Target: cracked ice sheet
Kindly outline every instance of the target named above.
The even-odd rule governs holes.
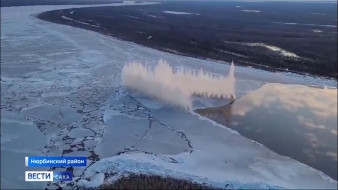
[[[201,183],[208,183],[216,187],[224,188],[226,184],[230,184],[235,188],[278,188],[278,187],[295,189],[302,188],[307,189],[336,188],[337,183],[321,172],[287,157],[281,156],[264,147],[263,145],[254,142],[223,126],[218,125],[211,121],[201,117],[196,114],[187,112],[181,109],[164,105],[149,110],[148,116],[161,122],[161,123],[185,134],[186,138],[190,141],[192,150],[174,154],[166,153],[162,154],[155,151],[147,151],[136,146],[134,150],[130,150],[118,156],[113,156],[107,152],[98,151],[102,159],[94,164],[85,171],[85,176],[95,178],[99,181],[88,181],[84,179],[80,180],[79,184],[88,187],[92,187],[115,180],[124,175],[131,173],[153,174],[188,179]],[[120,113],[125,114],[129,113],[135,117],[130,117],[128,122],[133,123],[138,130],[148,127],[146,123],[142,123],[135,113],[132,112],[130,100],[125,106],[129,109],[117,109],[110,107],[115,112],[109,112],[106,120],[110,121],[116,117],[121,117]],[[109,136],[106,142],[102,142],[98,147],[103,147],[107,151],[114,150],[114,139]],[[114,130],[115,135],[121,134],[117,126],[125,126],[118,121],[112,123],[116,125],[107,125],[106,131]],[[152,144],[163,151],[169,148],[165,146],[158,143],[154,140]],[[126,102],[126,97],[121,97],[121,93],[116,99],[116,103],[119,101]],[[143,96],[139,97],[135,95],[134,98],[141,101],[133,105],[142,105]],[[99,178],[96,173],[105,173],[110,177],[104,178]],[[118,142],[123,142],[123,139],[130,142],[127,138],[123,138]],[[159,104],[156,100],[153,104]],[[147,152],[147,154],[143,154],[139,152]],[[152,104],[148,100],[147,104]],[[143,114],[139,114],[141,118]],[[176,142],[172,140],[169,142]]]
[[[2,44],[1,52],[2,86],[1,108],[21,115],[34,116],[34,107],[43,106],[56,114],[55,110],[68,110],[75,115],[81,114],[80,120],[66,119],[66,123],[78,128],[92,128],[95,136],[88,137],[86,133],[77,134],[75,141],[68,136],[74,128],[58,123],[43,123],[37,119],[27,118],[43,126],[40,127],[52,141],[46,144],[48,155],[61,154],[64,147],[68,148],[73,145],[72,151],[66,150],[66,154],[76,155],[76,153],[87,156],[89,151],[94,149],[101,153],[101,161],[90,166],[83,177],[91,177],[94,186],[101,185],[104,176],[91,173],[96,170],[105,171],[99,166],[107,166],[106,170],[115,165],[109,161],[115,161],[120,169],[161,174],[167,173],[174,176],[209,182],[221,187],[228,181],[238,188],[243,183],[251,187],[266,187],[264,183],[285,187],[303,187],[307,184],[313,188],[320,187],[336,188],[336,183],[325,179],[326,175],[288,158],[280,156],[224,127],[202,119],[194,114],[171,108],[159,101],[155,101],[150,98],[132,94],[138,101],[129,101],[128,107],[135,110],[112,110],[104,105],[109,98],[121,84],[120,75],[123,65],[128,62],[137,61],[151,65],[156,64],[159,59],[163,59],[173,66],[204,70],[220,74],[227,74],[230,66],[216,62],[180,56],[158,51],[131,43],[122,41],[90,31],[41,21],[32,15],[45,11],[83,6],[69,5],[71,6],[49,6],[1,7],[1,36]],[[171,138],[163,138],[164,145],[157,147],[153,145],[148,147],[142,141],[136,140],[134,149],[127,143],[109,154],[104,155],[99,151],[100,147],[123,144],[123,141],[109,141],[109,131],[115,124],[104,124],[100,119],[100,114],[104,114],[103,118],[106,122],[117,115],[122,115],[132,122],[140,122],[140,127],[145,129],[144,138],[149,139],[150,135],[161,134],[157,131],[147,130],[150,115],[154,118],[157,124],[161,123],[166,126],[165,131],[171,130]],[[274,73],[247,67],[237,67],[235,72],[236,80],[236,96],[240,96],[269,82],[337,87],[336,81],[288,73]],[[182,142],[177,142],[182,149],[177,148],[161,151],[161,147],[166,147],[172,138],[181,138]],[[199,107],[218,104],[207,100],[202,100],[197,102]],[[114,156],[114,152],[130,151],[131,153]],[[89,184],[86,180],[80,179],[82,185]],[[48,118],[55,122],[54,117],[47,116],[41,119]],[[83,148],[84,142],[94,140]],[[140,118],[145,121],[145,127],[141,125]],[[116,132],[117,137],[119,131],[124,132],[120,126]],[[139,153],[151,150],[151,154]],[[150,170],[154,165],[158,170]],[[137,105],[143,107],[139,111]],[[131,1],[123,4],[133,4]],[[46,130],[53,126],[53,130]],[[121,5],[115,4],[109,6]]]
[[[38,129],[32,122],[26,120],[21,116],[17,114],[10,112],[2,110],[1,113],[1,171],[2,175],[1,180],[1,189],[6,189],[13,188],[13,182],[17,188],[26,189],[42,189],[46,186],[46,182],[35,183],[25,182],[25,172],[27,169],[24,164],[24,157],[34,156],[37,154],[42,154],[41,150],[46,143],[47,139]],[[39,171],[49,169],[46,167],[41,167],[39,168],[29,168],[30,171],[38,170]],[[30,137],[34,136],[34,138]]]

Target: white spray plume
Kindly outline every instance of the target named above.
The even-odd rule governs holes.
[[[180,106],[191,111],[192,105],[192,101],[191,96],[196,95],[217,98],[235,98],[235,90],[234,65],[232,62],[228,76],[221,76],[205,72],[201,69],[200,71],[184,69],[178,69],[175,73],[171,66],[161,59],[156,66],[152,69],[146,65],[135,62],[129,63],[125,65],[122,71],[122,82],[126,87],[140,91],[147,95],[155,97],[160,100],[165,101],[173,105]]]

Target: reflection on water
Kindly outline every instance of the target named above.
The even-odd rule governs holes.
[[[333,178],[337,180],[337,89],[324,89],[298,85],[272,84],[266,84],[261,88],[248,94],[228,105],[220,107],[196,110],[196,112],[209,118],[219,123],[221,123],[237,131],[241,134],[262,144],[274,151],[282,155],[288,156],[322,171]]]

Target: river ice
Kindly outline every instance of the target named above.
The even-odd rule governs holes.
[[[50,188],[62,187],[73,188],[81,186],[88,187],[95,187],[114,180],[131,172],[164,175],[209,183],[217,187],[252,188],[271,188],[275,187],[294,188],[336,188],[337,182],[318,171],[287,157],[281,156],[227,128],[195,114],[125,89],[121,84],[121,70],[125,64],[134,61],[154,65],[162,58],[175,68],[184,67],[198,70],[202,68],[206,71],[219,74],[228,73],[229,68],[228,64],[165,53],[128,42],[122,41],[90,31],[47,22],[37,19],[34,15],[48,10],[61,9],[82,6],[47,6],[1,7],[1,157],[1,188],[42,188],[46,186]],[[24,167],[24,156],[88,156],[88,166],[73,168],[74,182],[40,183],[24,183],[24,171],[33,169]],[[239,97],[270,82],[338,87],[336,81],[308,76],[302,76],[291,73],[274,73],[247,67],[237,66],[235,71],[236,83],[236,96]],[[203,107],[222,104],[226,102],[195,97],[194,102],[195,107]],[[39,168],[39,170],[64,170],[67,168]],[[133,1],[109,6],[134,5]],[[136,6],[145,6],[138,2]]]

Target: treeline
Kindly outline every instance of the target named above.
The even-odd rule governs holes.
[[[134,6],[118,7],[101,7],[73,9],[76,14],[69,14],[70,10],[44,12],[37,17],[48,21],[71,25],[95,31],[164,51],[196,57],[227,61],[235,60],[236,64],[247,65],[258,67],[262,69],[291,71],[298,73],[308,73],[337,79],[337,40],[336,27],[320,27],[323,32],[317,33],[313,31],[314,26],[290,25],[278,24],[269,19],[269,15],[250,14],[234,12],[232,7],[226,15],[217,13],[228,7],[222,4],[222,9],[209,5],[208,10],[200,7],[194,7],[196,3],[163,3],[159,5],[142,6],[142,9]],[[267,45],[275,46],[298,55],[299,57],[284,56],[279,52],[270,50],[266,47],[245,45],[245,43],[263,43]],[[174,10],[198,13],[198,11],[205,14],[180,16],[163,13],[163,10]],[[62,16],[66,16],[75,20],[91,24],[97,23],[101,27],[95,27],[63,19]],[[297,17],[301,22],[306,23],[310,22],[307,17]],[[273,13],[273,16],[278,18],[279,14]],[[298,14],[295,10],[294,17]],[[280,13],[282,17],[285,13]]]

